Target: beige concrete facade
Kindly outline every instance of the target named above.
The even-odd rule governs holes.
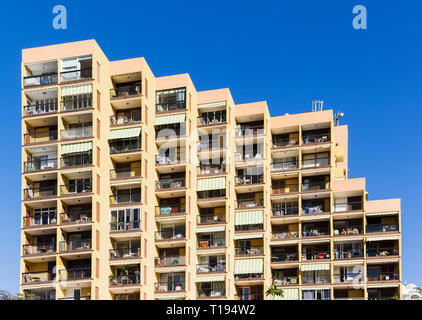
[[[364,178],[348,179],[348,126],[334,126],[332,110],[312,112],[271,117],[266,101],[236,105],[228,88],[198,92],[188,74],[155,77],[144,58],[109,61],[94,40],[89,40],[22,50],[22,247],[20,291],[47,299],[241,299],[388,299],[401,297],[401,199],[369,200]],[[268,297],[264,294],[272,286],[283,289],[284,297]]]

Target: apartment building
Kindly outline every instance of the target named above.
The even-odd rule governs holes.
[[[229,299],[250,300],[273,299],[299,300],[318,299],[392,299],[401,297],[401,242],[400,199],[369,200],[364,178],[348,179],[348,146],[347,125],[334,125],[332,110],[271,116],[266,101],[236,105],[228,89],[197,91],[188,74],[155,77],[144,58],[109,61],[94,40],[90,40],[22,50],[22,206],[20,292],[44,299],[90,300],[165,299]],[[283,289],[283,296],[265,296],[266,291],[273,286]]]

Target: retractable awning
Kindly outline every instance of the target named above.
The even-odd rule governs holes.
[[[92,84],[82,84],[84,85],[79,85],[63,87],[61,91],[61,95],[64,96],[70,96],[83,94],[87,94],[92,93]]]
[[[245,235],[236,235],[234,236],[234,240],[239,240],[250,239],[254,239],[263,238],[263,234],[247,234]]]
[[[235,225],[246,225],[263,224],[264,220],[264,214],[263,210],[255,210],[251,211],[246,211],[236,212],[235,215]]]
[[[367,237],[366,240],[368,242],[378,241],[391,240],[397,240],[399,239],[399,235],[391,235],[389,236],[383,236],[371,237]]]
[[[208,103],[204,104],[200,104],[197,106],[199,110],[200,109],[204,109],[215,108],[222,107],[226,106],[226,102],[225,101],[221,101],[221,102]]]
[[[212,275],[214,276],[210,276],[198,277],[196,278],[196,282],[218,282],[225,281],[225,276],[223,275]]]
[[[139,181],[133,181],[121,182],[111,183],[110,186],[113,187],[125,185],[140,185],[141,183],[140,179]]]
[[[155,126],[160,125],[164,125],[176,123],[181,123],[186,121],[186,114],[182,113],[184,114],[179,114],[166,116],[158,117],[155,118]]]
[[[319,263],[321,264],[305,264],[301,265],[301,271],[319,271],[330,270],[330,264],[328,263],[323,264]]]
[[[129,128],[114,130],[110,131],[110,133],[108,139],[110,140],[117,139],[128,138],[139,137],[141,130],[141,128],[140,127],[136,127],[134,128]]]
[[[298,300],[299,298],[299,289],[298,289],[286,288],[288,289],[283,289],[283,296],[271,296],[270,294],[270,300]]]
[[[225,177],[219,177],[215,178],[201,179],[197,181],[197,191],[205,191],[212,190],[225,189],[226,187],[226,181]]]
[[[61,152],[62,156],[64,154],[79,153],[88,151],[92,150],[92,142],[81,142],[83,143],[66,144],[61,146]]]
[[[246,274],[263,273],[263,259],[238,259],[240,260],[235,260],[235,267],[234,274]]]
[[[218,232],[225,231],[225,226],[212,226],[210,227],[197,228],[196,230],[196,233],[201,233],[214,232]]]
[[[366,216],[381,216],[392,215],[396,215],[400,212],[396,211],[390,211],[388,212],[371,212],[373,213],[368,212],[367,211]]]

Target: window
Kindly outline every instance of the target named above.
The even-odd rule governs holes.
[[[97,107],[98,111],[101,111],[101,95],[99,91],[97,89]]]
[[[111,224],[110,222],[111,231],[123,231],[135,229],[140,229],[140,208],[133,208],[131,209],[126,209],[112,210],[111,213]]]

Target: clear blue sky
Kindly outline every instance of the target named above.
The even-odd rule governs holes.
[[[119,1],[113,2],[73,1],[10,1],[0,12],[0,24],[2,47],[0,58],[3,62],[0,71],[3,145],[0,160],[0,289],[7,289],[14,293],[18,291],[20,211],[20,72],[21,49],[25,48],[95,38],[110,60],[144,56],[156,76],[189,72],[198,91],[229,86],[236,103],[267,100],[272,115],[310,111],[312,98],[324,99],[325,104],[346,113],[341,123],[349,124],[349,152],[350,177],[366,177],[370,199],[402,198],[403,247],[403,279],[422,285],[422,249],[422,205],[417,204],[421,199],[422,162],[421,133],[422,107],[422,1],[337,0],[303,1],[220,1]],[[52,25],[52,7],[58,4],[66,5],[68,12],[68,30],[53,30]],[[368,29],[357,31],[352,28],[352,7],[358,4],[364,4],[368,11]]]

